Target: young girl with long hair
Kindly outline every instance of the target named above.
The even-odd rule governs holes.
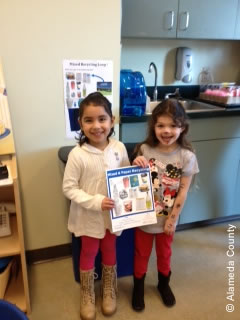
[[[166,306],[173,306],[176,302],[175,297],[169,285],[171,270],[170,264],[171,260],[171,246],[179,215],[184,205],[193,176],[199,171],[197,160],[191,145],[186,138],[189,127],[185,111],[180,102],[174,99],[166,99],[156,106],[152,113],[148,127],[147,139],[136,147],[136,157],[133,162],[134,165],[138,165],[143,167],[150,166],[153,184],[155,208],[157,217],[157,223],[155,224],[136,228],[135,233],[134,276],[134,285],[132,299],[132,306],[134,310],[139,311],[145,309],[144,296],[144,283],[149,259],[155,238],[155,245],[157,258],[158,280],[158,290],[162,298],[163,302]]]
[[[111,138],[114,131],[114,118],[112,114],[110,102],[100,93],[96,92],[88,95],[81,103],[79,109],[79,118],[80,130],[79,144],[73,148],[69,155],[64,174],[63,185],[63,191],[66,197],[71,200],[70,211],[68,223],[68,229],[78,237],[81,237],[80,270],[80,283],[81,287],[80,302],[80,315],[83,320],[91,320],[95,319],[94,267],[96,256],[100,248],[102,259],[102,312],[106,315],[112,315],[116,310],[116,293],[117,287],[116,264],[116,236],[121,234],[112,232],[109,210],[114,208],[114,201],[107,197],[106,175],[105,174],[106,170],[121,167],[128,166],[129,162],[127,152],[125,146],[120,142]]]

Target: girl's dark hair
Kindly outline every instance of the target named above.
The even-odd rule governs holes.
[[[134,156],[137,155],[142,144],[146,144],[152,147],[156,147],[159,143],[159,142],[155,134],[155,126],[157,122],[159,116],[166,115],[171,117],[176,125],[180,127],[184,128],[179,137],[177,143],[183,148],[193,151],[191,144],[187,141],[186,136],[189,129],[189,125],[187,120],[187,116],[185,110],[181,104],[181,102],[175,99],[165,99],[155,107],[149,120],[148,125],[148,129],[147,138],[141,143],[137,145],[134,152]]]
[[[100,92],[94,92],[89,94],[86,98],[82,100],[79,106],[79,118],[80,122],[83,116],[84,112],[84,111],[87,106],[99,106],[103,107],[106,112],[110,117],[112,120],[113,116],[112,113],[111,104],[107,98],[103,96]],[[88,138],[85,135],[83,130],[81,130],[81,125],[80,127],[80,131],[78,141],[80,146],[84,144],[86,142],[88,142]],[[114,132],[114,128],[111,128],[110,132],[107,138],[109,138]]]

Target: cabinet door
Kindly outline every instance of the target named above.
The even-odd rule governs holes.
[[[124,142],[122,143],[137,143],[145,140],[147,132],[147,122],[138,122],[134,123],[122,123],[120,126],[120,140]]]
[[[178,26],[177,29],[177,38],[211,39],[234,39],[234,31],[235,27],[236,15],[238,4],[238,0],[211,0],[213,1],[205,0],[179,0]]]
[[[240,138],[228,139],[204,141],[194,143],[199,165],[200,173],[196,176],[195,183],[197,187],[193,187],[191,193],[190,191],[179,221],[180,224],[204,220],[237,214],[240,214]]]
[[[122,0],[122,37],[159,38],[176,38],[176,27],[178,4],[178,0],[158,1],[160,0]]]
[[[235,37],[233,38],[238,39],[240,39],[240,0],[238,0],[238,7],[236,21],[235,33]]]

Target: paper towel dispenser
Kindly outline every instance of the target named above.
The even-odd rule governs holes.
[[[181,80],[183,82],[188,83],[192,81],[192,65],[193,61],[192,56],[192,51],[190,48],[184,47],[179,47],[178,49],[177,47],[176,58],[176,76],[175,76],[177,80]]]

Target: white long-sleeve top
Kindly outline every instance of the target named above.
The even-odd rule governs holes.
[[[102,201],[107,195],[106,170],[130,165],[126,149],[123,143],[110,138],[108,146],[102,151],[86,143],[81,146],[77,145],[69,154],[64,174],[63,183],[63,192],[66,197],[71,200],[69,217],[68,222],[68,230],[78,236],[84,235],[100,239],[105,236],[106,229],[112,230],[109,211],[102,211],[101,207]],[[118,235],[122,233],[115,233]]]

